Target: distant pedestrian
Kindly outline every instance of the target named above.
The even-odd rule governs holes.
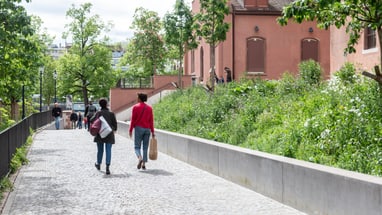
[[[79,129],[83,129],[82,128],[83,117],[80,111],[78,114],[77,128],[78,127]]]
[[[153,111],[152,107],[146,104],[147,98],[147,94],[142,93],[138,93],[137,104],[133,106],[132,110],[132,114],[129,131],[129,136],[132,137],[132,132],[134,128],[134,143],[135,153],[138,159],[137,169],[147,169],[145,165],[148,160],[147,157],[147,153],[149,145],[150,133],[151,132],[152,137],[155,137],[154,130],[154,120]],[[141,149],[144,152],[142,157]]]
[[[72,112],[70,116],[71,125],[72,129],[75,129],[77,124],[78,119],[78,115],[77,114],[73,109]]]
[[[53,116],[55,120],[55,124],[56,130],[59,130],[60,128],[60,122],[62,115],[62,110],[59,106],[57,102],[54,104],[54,108],[52,110],[52,116]]]
[[[97,144],[97,162],[95,163],[95,167],[100,171],[103,155],[104,149],[105,147],[106,155],[106,174],[109,175],[110,173],[110,169],[109,169],[111,162],[111,154],[112,146],[115,142],[115,138],[114,133],[117,129],[117,123],[116,118],[114,113],[110,111],[107,107],[107,100],[105,99],[100,99],[99,102],[101,109],[100,111],[96,113],[96,117],[98,117],[103,116],[111,128],[112,128],[113,132],[112,132],[104,138],[102,138],[98,133],[94,138],[94,142],[98,143]]]
[[[231,76],[232,70],[231,72],[230,68],[226,67],[224,68],[226,75],[226,83],[228,83],[232,81],[232,74]]]
[[[89,131],[91,120],[90,120],[94,115],[97,111],[97,108],[93,105],[92,101],[90,101],[88,106],[86,107],[85,111],[85,115],[87,118],[87,127],[88,131]]]
[[[84,117],[83,122],[84,120],[84,128],[87,129],[88,129],[87,117]]]

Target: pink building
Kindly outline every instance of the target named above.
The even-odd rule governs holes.
[[[218,77],[226,79],[225,67],[229,67],[232,72],[232,79],[237,80],[243,77],[249,78],[254,77],[260,77],[264,79],[279,79],[286,70],[294,75],[298,73],[298,65],[302,60],[313,59],[320,63],[324,71],[323,78],[327,79],[347,62],[353,63],[360,70],[371,71],[374,66],[380,64],[379,43],[375,31],[365,30],[356,47],[357,53],[344,55],[344,51],[349,37],[345,32],[344,28],[340,29],[332,27],[328,30],[321,30],[316,27],[316,22],[304,22],[300,24],[290,21],[287,26],[280,26],[276,20],[281,14],[282,8],[294,0],[229,0],[230,12],[225,21],[231,25],[226,40],[218,45],[215,51],[216,73]],[[194,83],[204,83],[209,80],[210,60],[209,46],[201,38],[199,47],[185,54],[185,74],[192,76]],[[199,0],[193,0],[192,5],[193,14],[200,11]]]
[[[344,63],[349,62],[355,64],[356,68],[362,71],[372,71],[373,67],[380,64],[379,42],[375,31],[369,29],[365,29],[362,33],[360,39],[355,47],[356,49],[356,53],[345,55],[343,50],[346,48],[349,37],[346,33],[344,28],[338,29],[334,27],[331,27],[331,36],[330,40],[331,42],[330,46],[331,50],[331,66],[330,70],[332,73],[339,70]]]
[[[323,78],[330,78],[330,31],[317,29],[315,22],[306,22],[299,24],[291,22],[286,26],[280,26],[275,19],[281,15],[282,7],[291,2],[290,0],[232,0],[229,2],[230,8],[230,13],[226,18],[226,22],[230,24],[230,29],[227,35],[227,39],[216,47],[216,73],[218,77],[226,79],[225,67],[231,68],[233,80],[238,80],[243,77],[260,77],[264,79],[279,79],[285,71],[295,74],[298,72],[298,65],[302,60],[313,59],[320,63],[324,71]],[[195,83],[205,83],[209,78],[210,63],[209,58],[210,53],[208,44],[201,39],[199,47],[196,49],[188,52],[185,57],[185,74],[192,75]],[[192,11],[195,13],[199,12],[199,0],[194,0],[192,4]]]

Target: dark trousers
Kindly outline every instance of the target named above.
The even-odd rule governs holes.
[[[87,129],[89,132],[90,126],[90,117],[87,117]]]

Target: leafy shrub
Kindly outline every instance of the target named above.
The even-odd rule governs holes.
[[[176,92],[165,98],[159,103],[154,105],[155,123],[158,128],[213,140],[298,159],[346,169],[363,173],[382,176],[382,101],[379,96],[378,85],[375,81],[357,76],[351,78],[335,79],[317,84],[317,76],[307,76],[303,79],[298,79],[286,73],[280,81],[249,80],[243,80],[225,85],[217,85],[214,94],[207,93],[202,87],[193,87],[186,90]],[[306,68],[316,68],[314,74],[318,74],[318,64],[310,62]],[[351,65],[346,65],[343,69],[350,75]]]
[[[353,64],[349,63],[345,63],[345,65],[340,68],[340,70],[334,73],[334,76],[338,78],[342,83],[346,85],[349,84],[354,84],[356,80],[357,76],[356,78],[355,68]]]
[[[316,61],[312,60],[306,60],[308,61],[304,61],[299,64],[299,74],[301,79],[305,84],[310,85],[318,85],[321,81],[322,78],[321,77],[322,69],[320,65]]]
[[[32,143],[32,139],[30,135],[25,144],[21,147],[17,149],[11,160],[10,167],[10,174],[14,174],[21,166],[27,163],[28,163],[27,154],[27,149],[30,145]],[[0,200],[2,199],[3,195],[3,193],[11,189],[13,186],[8,176],[4,176],[0,181]],[[34,132],[31,128],[29,133],[33,134]]]
[[[294,94],[292,93],[298,94],[302,92],[307,88],[303,85],[305,85],[303,81],[295,77],[290,73],[289,72],[285,72],[284,74],[283,72],[282,78],[278,81],[277,85],[276,90],[279,95],[283,95]]]

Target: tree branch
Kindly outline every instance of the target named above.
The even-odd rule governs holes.
[[[376,81],[380,84],[382,84],[382,78],[381,74],[377,75],[375,75],[366,71],[363,71],[362,74],[363,75],[372,79]]]

